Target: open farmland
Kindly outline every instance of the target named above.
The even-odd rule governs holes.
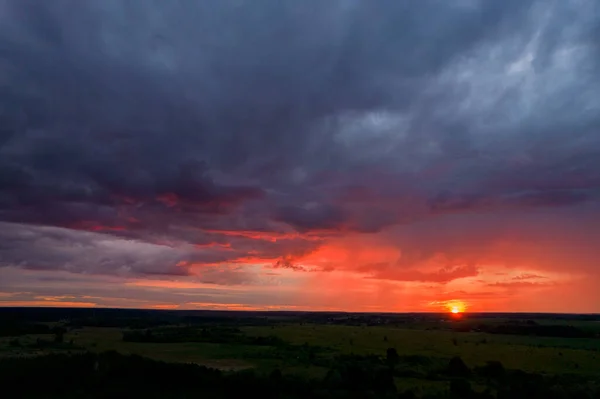
[[[0,343],[0,359],[33,358],[51,354],[75,355],[89,353],[101,354],[112,351],[170,363],[196,364],[232,373],[248,370],[267,376],[276,371],[297,378],[313,380],[329,380],[349,366],[386,370],[391,373],[396,392],[411,392],[419,397],[443,395],[457,378],[467,381],[470,392],[483,395],[501,395],[501,389],[489,374],[521,373],[542,378],[552,378],[560,384],[572,384],[594,388],[600,379],[600,340],[596,328],[598,324],[594,319],[569,319],[545,316],[541,319],[492,317],[485,315],[465,315],[459,318],[440,315],[297,314],[223,313],[202,312],[192,315],[174,312],[154,312],[139,314],[134,312],[106,310],[89,314],[82,310],[61,318],[29,314],[25,320],[16,320],[14,313],[10,323],[5,323]],[[507,330],[513,334],[496,333]]]
[[[243,330],[252,335],[274,335],[292,343],[301,344],[305,342],[312,345],[323,345],[331,348],[340,353],[348,354],[352,353],[365,355],[375,353],[384,353],[388,347],[393,347],[402,355],[428,357],[434,359],[448,359],[454,356],[460,356],[467,364],[475,366],[483,365],[490,360],[501,361],[506,367],[534,372],[561,373],[583,373],[600,374],[600,340],[588,338],[565,339],[561,338],[494,335],[485,333],[458,333],[450,331],[429,331],[391,327],[364,327],[329,325],[286,325],[273,328],[265,327],[248,327]]]

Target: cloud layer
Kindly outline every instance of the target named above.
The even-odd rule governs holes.
[[[229,0],[199,2],[131,0],[75,1],[1,0],[0,9],[0,265],[7,297],[13,297],[20,277],[52,273],[90,276],[102,292],[104,279],[170,281],[235,289],[237,305],[358,309],[361,305],[342,297],[348,287],[381,299],[367,305],[389,310],[427,309],[426,304],[460,298],[488,308],[600,311],[600,299],[584,281],[600,283],[599,254],[594,238],[600,236],[600,6],[594,0],[424,1],[417,2],[338,0],[327,1]],[[153,293],[155,304],[223,303],[217,295],[186,302],[138,285],[130,300]],[[542,304],[537,289],[562,290],[567,304]],[[45,295],[58,287],[49,282],[14,303]],[[279,289],[282,297],[257,300],[260,289]],[[333,293],[320,296],[320,282],[329,279]],[[483,302],[480,292],[494,293],[497,302]],[[588,300],[574,297],[578,286]],[[390,303],[390,298],[403,296],[403,303]],[[517,276],[542,276],[539,282]]]

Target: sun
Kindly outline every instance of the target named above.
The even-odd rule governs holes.
[[[430,306],[434,306],[440,311],[444,310],[454,316],[459,317],[466,312],[468,307],[469,307],[468,303],[462,300],[456,299],[449,300],[439,301],[434,301],[429,303]]]
[[[451,314],[455,315],[459,315],[465,312],[466,308],[466,304],[464,302],[457,300],[451,300],[453,301],[449,301],[446,303],[446,307]]]

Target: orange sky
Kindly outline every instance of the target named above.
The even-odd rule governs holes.
[[[31,270],[15,267],[0,268],[0,305],[5,306],[84,306],[175,309],[297,310],[331,310],[377,312],[409,312],[446,311],[457,304],[466,311],[482,312],[598,312],[600,308],[599,279],[594,266],[587,263],[590,255],[584,251],[573,254],[574,263],[567,269],[560,264],[567,256],[564,252],[567,242],[553,250],[547,240],[569,240],[569,231],[550,234],[533,229],[526,234],[536,234],[537,241],[524,239],[522,230],[512,238],[505,231],[506,226],[497,223],[494,234],[485,233],[468,235],[464,232],[449,233],[427,229],[427,238],[419,238],[419,229],[414,226],[402,227],[375,234],[346,233],[325,238],[309,250],[294,252],[279,261],[274,256],[264,257],[264,251],[257,249],[229,261],[205,263],[179,262],[177,267],[188,270],[184,275],[134,277],[134,276],[71,273],[67,270]],[[198,251],[235,251],[236,243],[232,245],[204,246]],[[404,230],[408,230],[411,247],[402,247]],[[258,241],[255,248],[263,241],[272,242],[273,236],[249,238]],[[276,239],[282,241],[296,239],[284,235]],[[464,241],[473,236],[473,242]]]

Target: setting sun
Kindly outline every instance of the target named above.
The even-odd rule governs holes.
[[[454,300],[447,303],[446,302],[446,306],[449,312],[456,315],[463,313],[466,309],[466,305],[465,303],[461,301]]]

